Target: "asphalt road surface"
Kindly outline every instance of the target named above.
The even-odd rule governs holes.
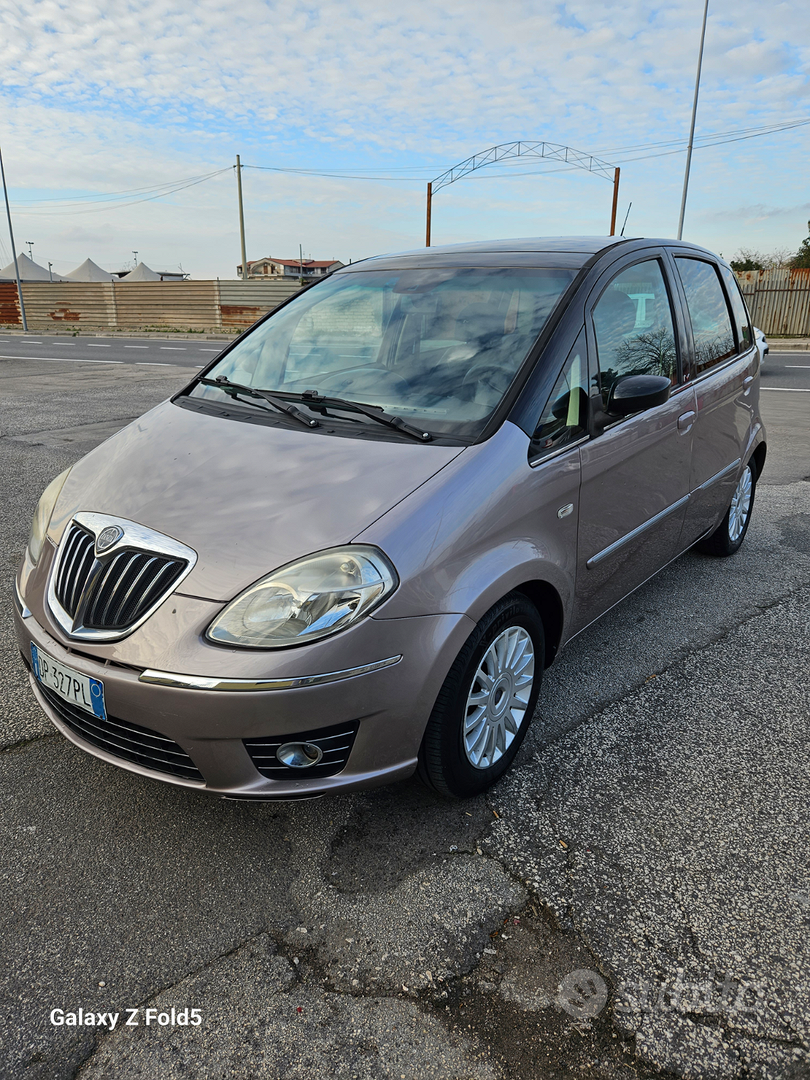
[[[132,339],[58,335],[46,336],[33,334],[13,335],[0,333],[0,361],[26,359],[48,362],[57,360],[71,362],[85,361],[102,364],[131,364],[139,366],[182,366],[199,367],[207,365],[228,343],[227,339],[220,342],[202,337],[198,340],[186,337],[168,338],[136,337]]]
[[[40,360],[0,359],[0,544],[6,600],[0,608],[1,909],[0,1078],[46,1080],[208,1077],[539,1080],[668,1076],[797,1080],[810,1076],[810,689],[810,375],[800,354],[771,354],[763,376],[762,411],[769,429],[768,458],[745,545],[726,561],[688,553],[572,642],[545,676],[539,707],[513,772],[485,797],[458,804],[435,799],[411,780],[386,789],[305,803],[259,805],[219,801],[127,773],[85,754],[57,734],[34,702],[12,637],[10,586],[39,493],[52,477],[106,436],[187,382],[202,357],[189,351],[187,366],[55,362],[44,338]],[[87,1014],[119,1014],[115,1028],[87,1024]]]

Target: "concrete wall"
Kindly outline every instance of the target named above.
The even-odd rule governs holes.
[[[29,327],[40,332],[58,328],[97,330],[145,331],[166,329],[193,331],[243,330],[300,289],[297,281],[278,281],[265,282],[218,281],[65,283],[37,282],[23,283],[23,298]],[[16,284],[0,282],[0,326],[22,326]]]

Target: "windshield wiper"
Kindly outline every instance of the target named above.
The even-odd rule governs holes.
[[[399,417],[385,412],[382,408],[347,399],[322,395],[315,390],[311,390],[298,394],[287,394],[279,391],[278,396],[290,397],[300,401],[307,405],[322,406],[340,408],[360,413],[380,423],[417,439],[421,442],[431,441],[435,436],[408,423]]]
[[[219,376],[213,380],[202,377],[197,381],[205,385],[221,389],[225,392],[232,392],[232,396],[243,394],[264,400],[278,410],[292,417],[309,428],[314,428],[320,426],[318,421],[308,417],[293,405],[281,398],[268,391],[233,382],[224,376]]]

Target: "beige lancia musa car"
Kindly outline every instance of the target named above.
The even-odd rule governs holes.
[[[53,481],[40,500],[16,584],[16,633],[36,699],[59,730],[84,751],[136,773],[229,798],[294,799],[388,783],[414,773],[444,795],[469,796],[488,788],[511,765],[535,711],[543,672],[564,644],[688,548],[731,556],[743,542],[767,448],[759,410],[759,356],[742,296],[729,266],[704,249],[672,240],[554,238],[467,244],[374,258],[344,268],[278,307],[227,348],[184,389],[125,428]]]

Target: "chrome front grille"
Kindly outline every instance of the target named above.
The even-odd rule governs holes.
[[[66,530],[54,565],[49,588],[50,607],[58,623],[69,636],[97,640],[116,640],[132,630],[150,615],[194,565],[197,553],[178,542],[133,523],[97,514],[77,514]],[[111,535],[112,541],[105,549],[104,542]]]
[[[95,628],[110,628],[119,629],[130,625],[173,585],[185,567],[185,563],[137,552],[122,552],[115,556],[94,584],[83,620],[85,626]]]
[[[94,536],[74,523],[68,531],[63,554],[61,558],[55,588],[57,598],[65,611],[73,617],[77,604],[94,561],[94,552],[95,540]]]

